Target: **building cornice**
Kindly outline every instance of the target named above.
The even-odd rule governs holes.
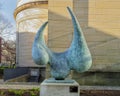
[[[14,18],[16,18],[17,14],[22,11],[26,9],[34,8],[38,7],[38,6],[42,8],[46,8],[47,10],[48,6],[48,1],[34,1],[36,2],[32,2],[24,4],[16,8],[14,12]]]

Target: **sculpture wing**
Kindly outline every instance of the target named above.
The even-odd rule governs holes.
[[[92,63],[92,60],[91,55],[89,50],[85,39],[81,28],[78,21],[76,17],[69,7],[67,7],[68,10],[71,16],[73,24],[74,29],[74,33],[73,38],[71,45],[67,51],[66,57],[67,56],[69,62],[69,66],[72,67],[70,68],[79,72],[83,72],[89,69]]]
[[[40,28],[35,37],[32,48],[32,57],[35,63],[39,65],[47,64],[49,61],[49,56],[47,52],[47,49],[44,38],[44,34],[43,33],[46,26],[48,22],[45,22]]]
[[[47,64],[49,62],[51,69],[51,73],[54,78],[64,78],[69,74],[70,70],[70,69],[75,70],[79,72],[82,72],[87,71],[90,67],[92,63],[92,60],[91,55],[89,50],[85,39],[82,31],[76,17],[75,16],[69,7],[68,6],[68,10],[72,18],[72,20],[74,28],[74,33],[72,42],[70,46],[67,51],[61,53],[57,53],[53,52],[48,48],[47,47],[45,43],[43,33],[44,29],[47,24],[47,22],[44,23],[39,30],[35,37],[35,39],[32,48],[32,56],[35,63],[40,65],[41,64]]]

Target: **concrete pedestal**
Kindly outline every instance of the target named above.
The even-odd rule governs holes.
[[[79,85],[75,80],[74,83],[47,83],[43,81],[40,86],[40,96],[80,96],[80,89]]]

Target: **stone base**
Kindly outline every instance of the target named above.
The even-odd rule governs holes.
[[[43,81],[40,86],[40,96],[80,96],[80,89],[79,85],[76,81],[72,83],[47,83]]]
[[[76,80],[69,79],[67,78],[63,80],[55,80],[54,78],[50,78],[45,80],[44,79],[44,83],[74,83],[75,81]]]

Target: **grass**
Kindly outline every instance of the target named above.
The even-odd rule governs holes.
[[[0,96],[39,96],[39,88],[35,88],[31,89],[28,90],[27,88],[26,90],[24,89],[0,89]]]

